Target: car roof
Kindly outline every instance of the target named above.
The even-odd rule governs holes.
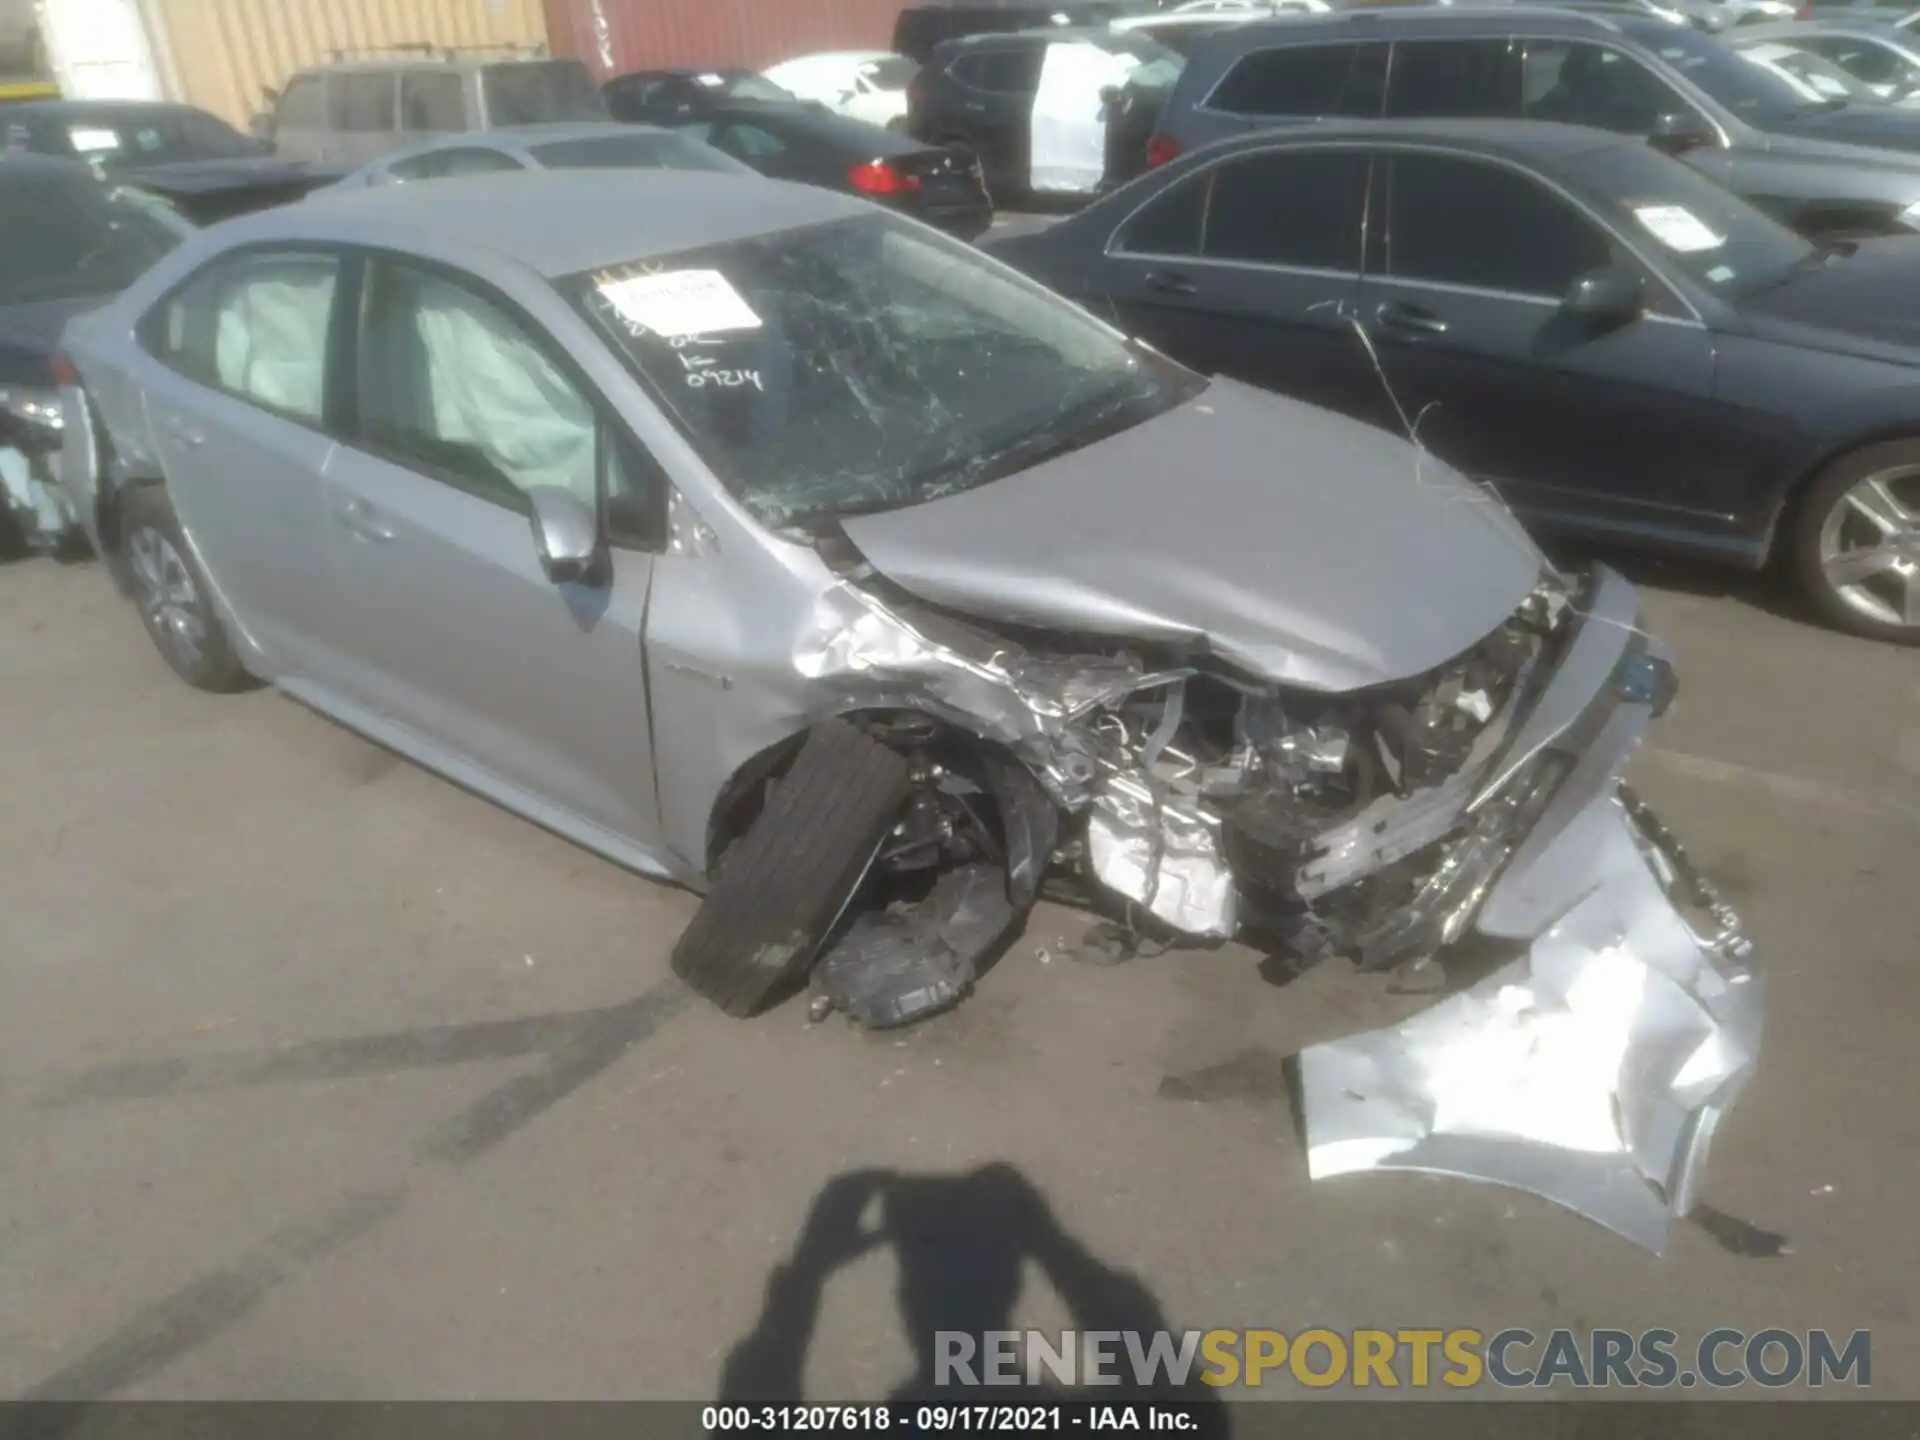
[[[24,115],[56,118],[92,115],[132,115],[168,113],[210,114],[198,107],[178,102],[122,99],[60,99],[9,101],[0,114],[9,117]]]
[[[522,64],[580,63],[570,57],[516,53],[503,47],[499,51],[480,54],[421,54],[359,58],[348,57],[305,66],[295,71],[295,75],[321,75],[341,73],[426,70],[439,71],[463,71]]]
[[[390,186],[317,192],[303,202],[225,221],[218,232],[236,243],[297,241],[357,244],[430,254],[485,249],[549,278],[874,212],[865,202],[817,187],[707,172],[652,170],[540,171],[442,179],[424,186]]]
[[[1621,34],[1631,29],[1637,32],[1646,21],[1622,6],[1611,14],[1520,4],[1486,4],[1478,5],[1387,5],[1247,21],[1200,39],[1195,53],[1210,54],[1294,43],[1320,43],[1329,40],[1364,40],[1390,30],[1403,34],[1428,32],[1464,36],[1506,35],[1520,28],[1537,35]]]
[[[1500,119],[1361,120],[1331,120],[1301,127],[1239,135],[1204,147],[1204,153],[1217,155],[1240,150],[1341,141],[1414,144],[1439,143],[1525,163],[1550,163],[1557,158],[1624,146],[1645,148],[1645,141],[1594,128],[1543,121]]]
[[[1910,48],[1915,38],[1911,32],[1872,19],[1850,20],[1842,14],[1805,20],[1782,21],[1738,27],[1736,32],[1742,39],[1751,36],[1788,42],[1796,35],[1847,34],[1893,41]]]

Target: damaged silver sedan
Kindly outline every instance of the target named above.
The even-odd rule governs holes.
[[[1189,373],[962,244],[844,197],[752,179],[667,173],[522,176],[324,197],[202,235],[66,338],[84,384],[71,390],[64,478],[167,661],[188,682],[218,690],[260,679],[620,863],[706,892],[673,957],[679,974],[729,1013],[746,1015],[811,985],[817,1006],[886,1027],[956,1004],[1047,887],[1157,945],[1226,941],[1401,967],[1475,943],[1509,956],[1508,967],[1402,1030],[1307,1052],[1305,1109],[1316,1172],[1397,1165],[1507,1178],[1600,1213],[1587,1189],[1634,1184],[1660,1214],[1683,1208],[1712,1126],[1752,1067],[1760,996],[1736,922],[1619,782],[1625,759],[1675,690],[1669,662],[1618,575],[1556,573],[1496,500],[1398,439],[1299,403]],[[1597,1108],[1560,1126],[1516,1114],[1528,1077],[1553,1074]],[[1574,1194],[1542,1147],[1593,1160]],[[1500,1044],[1504,1069],[1471,1058]]]

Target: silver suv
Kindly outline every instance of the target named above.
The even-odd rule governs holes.
[[[348,165],[359,165],[408,143],[432,136],[546,122],[607,120],[611,117],[595,83],[580,62],[497,50],[469,53],[422,48],[410,56],[336,62],[296,72],[276,97],[271,114],[257,117],[254,129],[285,158]]]

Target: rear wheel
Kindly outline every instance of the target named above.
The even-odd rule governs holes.
[[[1827,621],[1854,633],[1902,644],[1920,644],[1920,440],[1901,440],[1870,446],[1839,459],[1817,478],[1803,500],[1790,541],[1792,563],[1799,582]]]
[[[853,897],[910,794],[908,764],[901,755],[849,723],[834,720],[812,730],[785,775],[775,782],[760,814],[727,853],[707,897],[673,951],[672,966],[683,980],[730,1015],[749,1016],[779,994],[797,987]]]
[[[170,667],[187,683],[205,691],[225,692],[243,688],[248,679],[211,601],[211,589],[195,562],[164,490],[157,486],[143,486],[127,491],[120,501],[119,529],[124,567],[149,636]]]

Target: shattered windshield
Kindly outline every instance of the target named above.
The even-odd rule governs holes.
[[[709,466],[758,520],[771,528],[817,529],[840,517],[912,505],[973,488],[1156,415],[1202,389],[1203,380],[1130,344],[1088,316],[944,237],[876,213],[571,276],[560,285],[638,371]]]
[[[0,177],[0,305],[110,294],[123,289],[193,230],[162,203],[135,191],[102,185],[91,179],[30,174]]]

